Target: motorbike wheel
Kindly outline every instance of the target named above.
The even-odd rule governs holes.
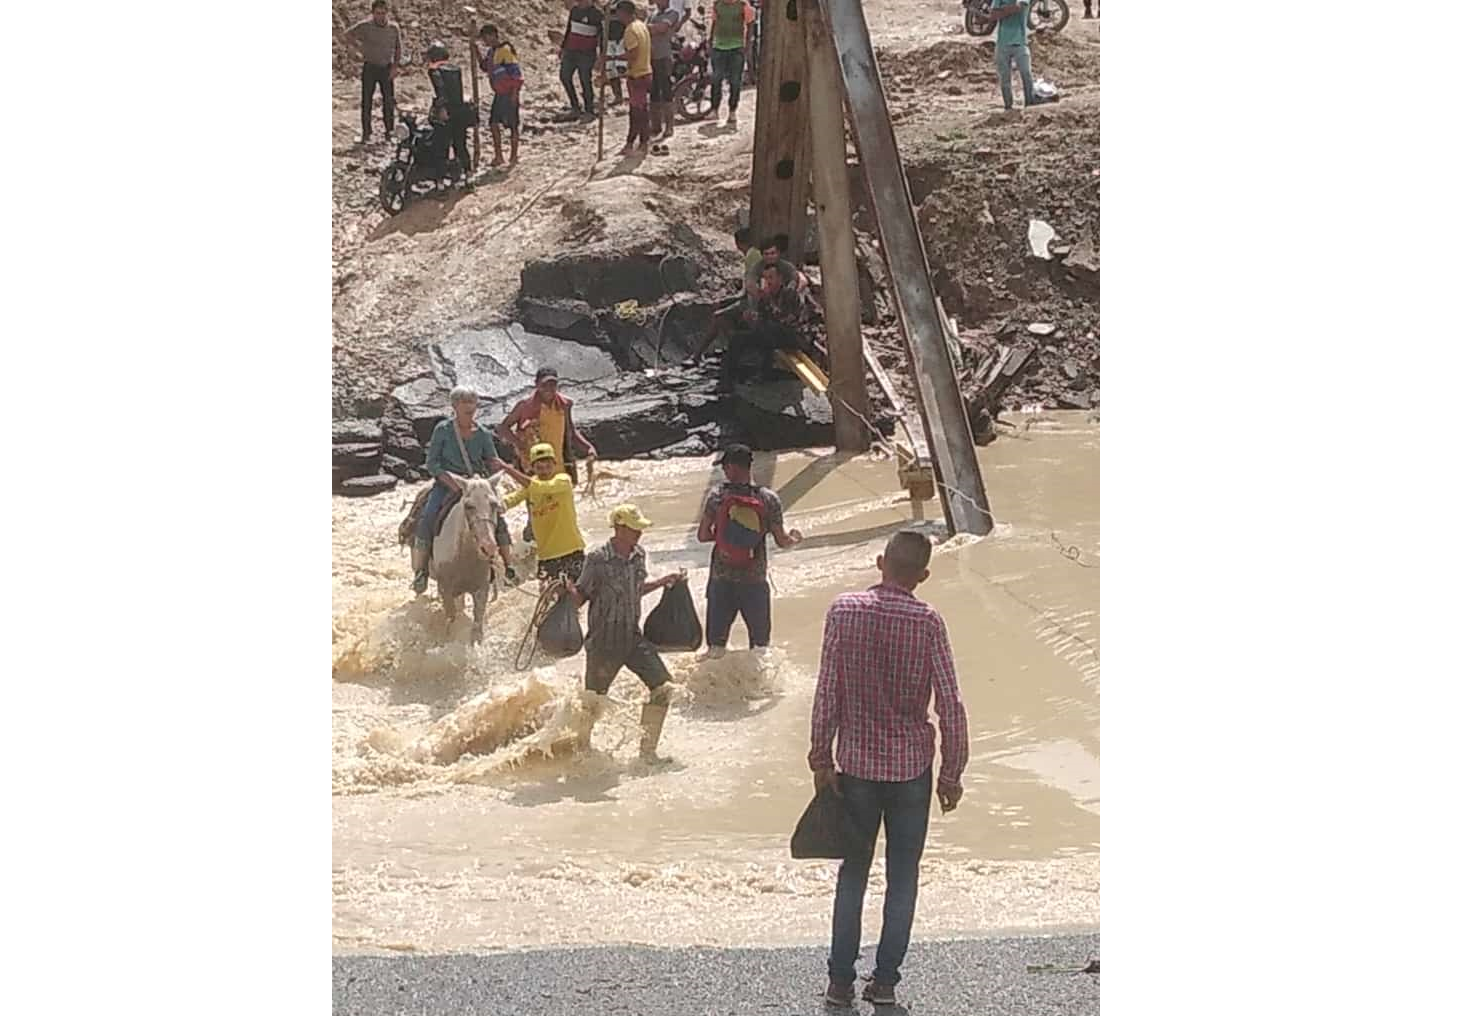
[[[699,75],[693,83],[685,86],[677,94],[676,111],[682,120],[688,122],[699,121],[709,114],[713,108],[710,95],[710,80],[704,75]]]
[[[1060,32],[1066,25],[1069,19],[1069,10],[1066,0],[1032,0],[1028,12],[1028,28],[1033,32]]]
[[[966,34],[976,37],[988,36],[993,30],[994,24],[987,19],[987,9],[982,9],[972,2],[965,7],[964,14],[964,24]]]
[[[405,199],[408,191],[407,168],[399,163],[393,163],[385,168],[380,176],[379,193],[380,204],[388,215],[397,215],[405,206]]]

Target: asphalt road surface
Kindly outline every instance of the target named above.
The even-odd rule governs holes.
[[[333,1012],[340,1016],[562,1016],[581,1012],[601,1016],[812,1016],[849,1011],[824,1007],[826,943],[818,946],[769,949],[660,948],[617,946],[472,955],[342,956],[333,957]],[[1030,971],[1032,966],[1082,967],[1099,954],[1098,934],[1023,938],[999,938],[912,943],[906,959],[896,1007],[874,1007],[875,1016],[1070,1016],[1099,1013],[1099,975]],[[869,971],[875,945],[863,947],[862,978]],[[856,1000],[857,1013],[872,1013],[872,1005]]]

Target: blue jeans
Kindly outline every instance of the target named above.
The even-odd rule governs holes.
[[[862,909],[877,832],[884,816],[886,831],[886,887],[881,938],[878,945],[873,980],[884,986],[894,986],[900,979],[900,967],[908,947],[915,912],[920,860],[925,844],[932,793],[932,765],[921,776],[907,782],[876,782],[841,774],[840,781],[847,812],[860,830],[868,833],[872,852],[842,861],[838,874],[833,916],[833,929],[828,971],[831,980],[847,984],[855,980],[855,964],[860,948]]]
[[[425,548],[430,547],[434,536],[433,530],[440,508],[452,492],[443,482],[435,482],[434,487],[426,502],[417,527],[416,536],[417,545]]]
[[[996,66],[1004,103],[1006,110],[1013,108],[1013,85],[1011,77],[1011,64],[1015,64],[1019,71],[1026,106],[1033,104],[1034,88],[1031,67],[1031,57],[1029,49],[1025,44],[1016,44],[1002,45],[996,42]]]
[[[738,582],[712,577],[708,582],[706,594],[706,636],[708,646],[725,647],[739,610],[747,627],[750,648],[766,647],[770,644],[771,626],[771,609],[770,590],[767,582],[751,583]]]
[[[740,48],[735,50],[713,50],[711,55],[712,71],[711,103],[714,110],[719,110],[723,79],[728,82],[728,106],[730,114],[736,112],[740,100],[744,67],[744,51]]]

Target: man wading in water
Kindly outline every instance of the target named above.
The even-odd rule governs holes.
[[[789,548],[804,539],[797,529],[785,530],[782,501],[772,489],[752,484],[753,453],[747,445],[735,444],[728,447],[718,461],[726,481],[709,491],[696,537],[700,543],[713,543],[706,597],[706,639],[711,655],[724,653],[737,613],[741,613],[748,633],[750,649],[769,646],[771,633],[771,602],[767,574],[767,536],[771,533],[779,548]]]
[[[577,479],[576,452],[580,448],[589,462],[596,458],[595,448],[575,427],[572,417],[573,401],[558,392],[558,372],[550,367],[541,367],[535,372],[535,394],[516,403],[496,429],[496,434],[514,449],[520,466],[526,473],[535,472],[530,456],[531,449],[537,442],[552,446],[555,457],[575,483]],[[529,521],[522,535],[527,542],[534,542],[534,532]]]
[[[914,918],[920,860],[925,844],[933,786],[934,733],[926,712],[931,694],[942,734],[942,768],[937,779],[937,795],[945,815],[956,808],[963,794],[961,779],[968,757],[967,717],[960,695],[946,626],[938,612],[915,597],[912,591],[929,576],[930,542],[921,534],[903,530],[891,538],[877,564],[883,580],[866,591],[839,595],[827,612],[812,718],[809,760],[817,793],[827,787],[843,796],[846,810],[856,828],[869,836],[870,849],[842,861],[837,878],[826,1002],[833,1007],[853,1007],[856,958],[860,948],[862,907],[878,830],[884,817],[886,832],[886,890],[875,970],[861,994],[865,1001],[892,1006]]]
[[[646,553],[639,543],[643,532],[653,524],[631,503],[616,507],[609,517],[615,532],[610,540],[588,554],[576,584],[567,579],[567,588],[577,608],[589,603],[586,649],[585,697],[591,701],[606,694],[620,668],[628,667],[650,690],[648,701],[641,710],[640,757],[649,762],[658,762],[657,747],[670,700],[670,674],[653,644],[644,639],[639,624],[641,597],[656,589],[673,585],[683,577],[677,572],[649,582]],[[590,745],[590,725],[580,732],[580,747],[585,751]]]

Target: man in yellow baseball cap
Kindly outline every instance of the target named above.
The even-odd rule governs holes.
[[[643,532],[653,525],[633,503],[614,508],[609,517],[615,531],[611,539],[587,555],[580,577],[569,588],[577,608],[589,603],[584,688],[593,695],[605,695],[619,670],[627,666],[650,690],[648,701],[641,710],[641,757],[650,762],[658,761],[657,746],[670,700],[670,675],[655,646],[643,638],[639,623],[641,598],[655,589],[671,586],[683,577],[679,571],[652,581],[648,579],[646,551],[639,545]]]
[[[529,455],[536,476],[527,476],[509,463],[501,463],[504,470],[520,484],[520,489],[506,496],[503,503],[507,509],[526,502],[538,557],[538,575],[543,578],[554,577],[574,578],[581,573],[585,556],[585,540],[577,524],[573,479],[568,473],[559,471],[559,462],[554,447],[548,443],[537,443],[530,448]]]

